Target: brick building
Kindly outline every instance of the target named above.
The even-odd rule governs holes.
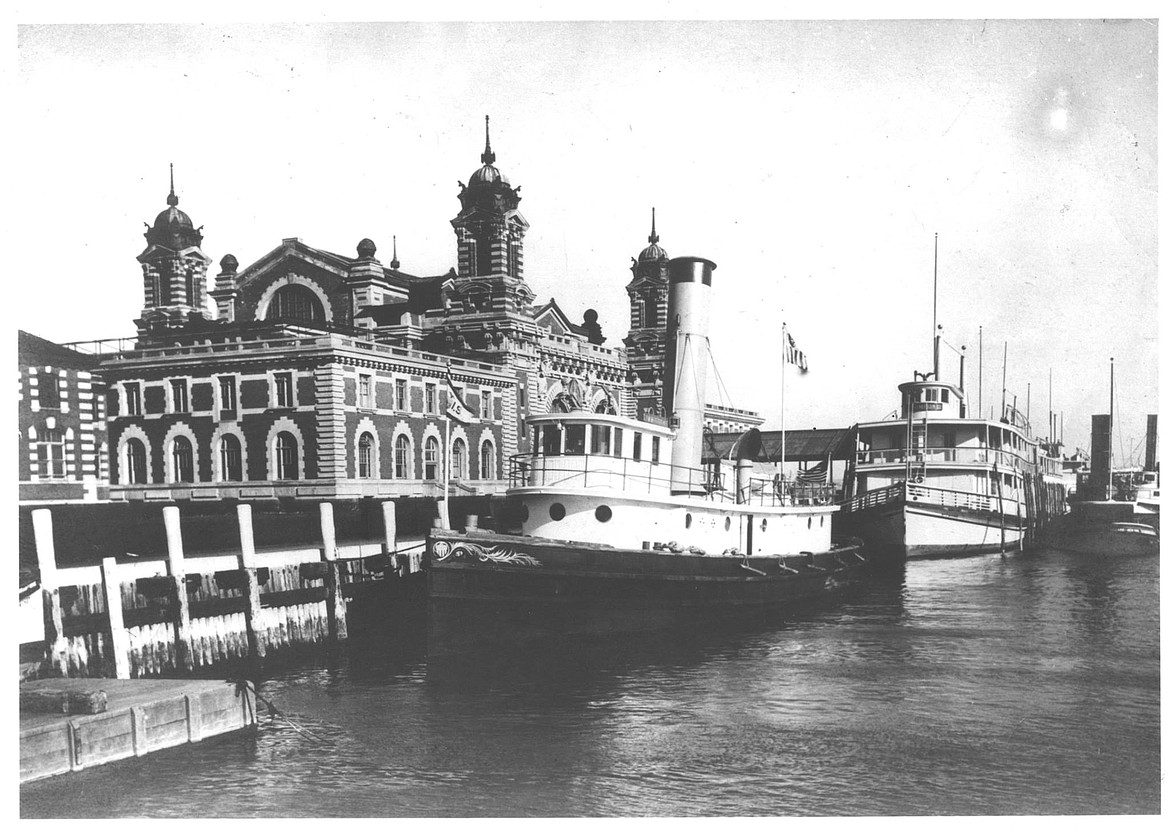
[[[395,250],[388,267],[378,259],[375,242],[362,238],[354,256],[339,255],[290,238],[244,270],[229,253],[209,288],[202,230],[180,209],[172,180],[166,206],[146,232],[147,247],[141,254],[144,302],[134,346],[101,353],[109,420],[111,498],[119,499],[206,499],[230,497],[440,495],[448,472],[450,493],[496,493],[506,485],[509,455],[528,449],[524,420],[530,413],[584,407],[617,414],[635,415],[624,349],[606,347],[594,311],[577,325],[552,301],[540,307],[525,279],[524,236],[529,224],[518,211],[519,193],[499,169],[487,135],[481,165],[459,189],[460,212],[450,221],[456,237],[456,267],[439,276],[418,276],[403,271]],[[472,413],[468,422],[446,420],[452,387]],[[207,299],[214,301],[215,317],[206,315]]]
[[[96,359],[23,331],[18,331],[18,500],[24,502],[74,501],[101,499],[108,476],[105,454],[106,432],[104,404],[95,394],[95,375]]]

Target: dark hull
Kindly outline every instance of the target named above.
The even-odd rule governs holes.
[[[669,609],[779,603],[818,596],[847,582],[864,561],[853,547],[821,553],[781,557],[704,556],[656,551],[615,549],[592,544],[564,542],[482,532],[461,533],[434,529],[429,536],[424,561],[430,600],[503,601],[526,604],[634,605],[646,609]]]

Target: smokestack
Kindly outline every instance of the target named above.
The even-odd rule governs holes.
[[[664,410],[675,431],[672,453],[672,494],[701,494],[705,493],[701,471],[702,439],[709,346],[708,340],[712,273],[716,266],[712,261],[696,257],[672,258],[668,264],[670,285],[669,289],[664,392]]]
[[[1155,414],[1148,414],[1147,420],[1146,447],[1144,469],[1145,471],[1154,472],[1157,468],[1157,422],[1158,416]]]

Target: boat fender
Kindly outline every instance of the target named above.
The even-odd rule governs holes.
[[[732,547],[724,550],[722,553],[724,555],[739,555],[743,553],[736,547]]]
[[[920,484],[924,482],[924,477],[922,476],[917,476],[915,477],[914,478],[914,482]]]
[[[675,554],[682,553],[683,549],[676,541],[671,541],[665,544],[665,546],[668,550]]]
[[[688,553],[702,556],[706,556],[706,551],[699,547],[695,546],[691,546],[686,549]]]

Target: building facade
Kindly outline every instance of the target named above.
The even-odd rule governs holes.
[[[236,257],[225,254],[209,288],[202,232],[179,206],[172,179],[166,207],[147,228],[142,264],[144,301],[134,345],[101,355],[109,433],[111,498],[161,500],[301,496],[396,496],[499,492],[507,483],[509,456],[529,449],[524,420],[529,414],[583,407],[614,414],[634,415],[625,350],[605,346],[595,312],[587,311],[581,324],[574,324],[553,300],[540,307],[524,277],[524,237],[529,225],[519,211],[519,191],[497,167],[487,134],[480,166],[460,188],[460,210],[451,223],[456,239],[456,266],[443,275],[419,276],[402,271],[396,248],[388,267],[378,259],[375,242],[362,238],[354,256],[339,255],[290,238],[242,271]],[[458,420],[447,417],[454,397],[471,413]],[[208,298],[215,304],[214,318],[205,313]]]
[[[77,501],[104,498],[107,479],[105,404],[100,396],[100,381],[93,372],[98,363],[94,358],[20,330],[18,336],[18,500],[24,502]]]

